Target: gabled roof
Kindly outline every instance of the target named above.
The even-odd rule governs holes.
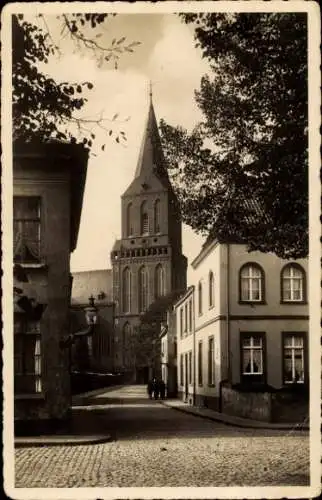
[[[172,191],[172,187],[169,179],[164,157],[162,149],[161,142],[154,110],[153,105],[151,100],[146,122],[144,129],[142,141],[135,172],[134,179],[123,195],[126,196],[143,191],[142,185],[146,184],[147,188],[158,189],[164,189]]]

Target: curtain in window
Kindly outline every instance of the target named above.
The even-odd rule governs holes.
[[[40,200],[36,197],[14,197],[13,204],[13,212],[14,220],[13,224],[14,242],[14,257],[15,261],[24,262],[38,262],[40,258]]]
[[[252,265],[248,265],[243,267],[240,274],[241,301],[258,301],[262,299],[262,273],[260,269]]]
[[[304,383],[304,341],[302,336],[296,335],[289,335],[284,338],[284,378],[285,383]]]
[[[284,301],[303,301],[303,291],[304,273],[298,268],[294,266],[290,265],[283,269],[282,282],[282,292]]]
[[[244,375],[263,375],[263,361],[262,338],[259,336],[251,336],[243,338],[242,347],[242,369]]]

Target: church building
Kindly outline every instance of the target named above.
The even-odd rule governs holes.
[[[175,291],[186,289],[187,258],[182,254],[182,230],[179,204],[170,182],[165,164],[157,123],[151,99],[141,147],[133,181],[122,195],[121,202],[121,239],[115,241],[111,254],[113,281],[113,300],[115,304],[115,327],[114,364],[121,369],[133,366],[133,359],[127,359],[126,347],[129,337],[134,334],[134,329],[140,322],[140,317],[154,301]],[[137,382],[145,382],[149,375],[147,366],[136,371],[135,378]]]

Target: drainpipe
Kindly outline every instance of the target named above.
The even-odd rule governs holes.
[[[227,277],[226,296],[227,306],[226,304],[227,316],[226,321],[227,343],[227,361],[228,375],[228,379],[231,384],[232,381],[232,377],[231,360],[230,353],[231,355],[231,350],[230,327],[230,245],[231,244],[227,243]]]

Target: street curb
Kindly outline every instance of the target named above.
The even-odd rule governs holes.
[[[80,445],[99,444],[109,442],[113,440],[110,435],[94,436],[76,436],[72,437],[69,435],[64,436],[59,436],[29,437],[15,438],[14,443],[15,448],[35,447],[54,446],[75,446]]]
[[[277,430],[286,431],[290,430],[299,431],[309,431],[309,425],[294,424],[290,424],[286,426],[279,426],[278,424],[274,427],[268,423],[268,425],[258,425],[252,422],[239,422],[227,421],[223,414],[223,417],[206,415],[189,410],[185,408],[170,405],[163,401],[158,401],[163,405],[169,408],[188,414],[205,419],[223,423],[228,426],[243,428],[253,429],[260,430],[258,429],[267,430]]]

